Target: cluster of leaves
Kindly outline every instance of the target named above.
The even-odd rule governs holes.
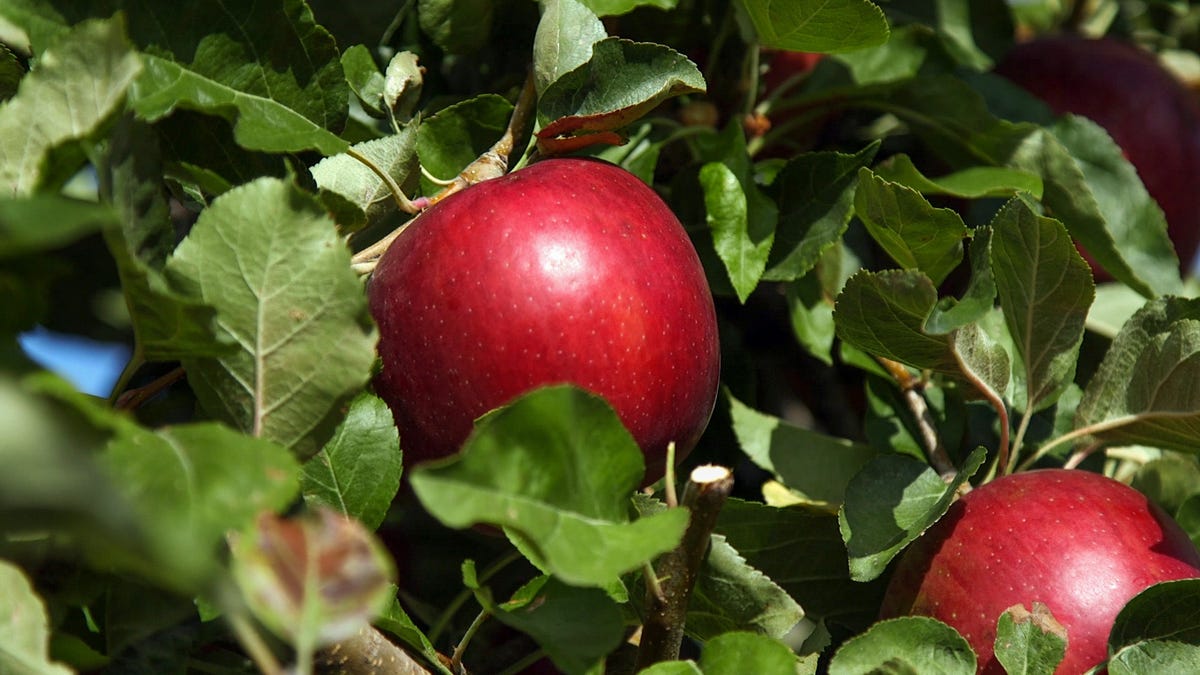
[[[504,135],[528,72],[536,94],[530,150],[591,153],[622,165],[662,191],[693,236],[721,311],[726,393],[694,458],[738,467],[739,493],[722,511],[685,622],[699,658],[653,665],[653,673],[860,672],[878,667],[973,673],[976,657],[954,630],[928,619],[873,624],[889,562],[944,513],[961,486],[1016,469],[1075,460],[1124,476],[1162,503],[1200,540],[1196,362],[1200,301],[1190,299],[1159,210],[1106,132],[1082,117],[1058,117],[987,71],[1015,34],[1005,2],[796,2],[423,0],[352,8],[320,0],[267,3],[8,0],[0,15],[0,278],[6,346],[0,356],[0,556],[0,670],[154,672],[270,670],[281,653],[305,670],[321,647],[351,638],[371,620],[431,672],[450,672],[451,659],[480,672],[517,672],[544,657],[565,673],[619,671],[629,627],[638,622],[646,566],[679,543],[689,517],[648,494],[629,499],[643,478],[642,454],[605,402],[568,386],[540,390],[485,418],[459,457],[411,468],[401,489],[401,445],[387,407],[369,391],[376,339],[354,255],[412,216],[412,198],[432,196]],[[22,357],[15,336],[37,325],[95,338],[128,340],[134,354],[108,402],[84,396]],[[1195,658],[1197,624],[1184,605],[1200,588],[1181,582],[1147,591],[1117,620],[1111,667],[1139,673],[1138,659]],[[1001,619],[1002,661],[1016,672],[1050,672],[1062,648],[1034,610]],[[776,93],[759,92],[773,49],[830,54]],[[1116,280],[1096,288],[1075,240]],[[711,106],[713,124],[681,124],[697,106]],[[784,416],[798,402],[815,414],[811,425]],[[773,119],[770,131],[745,124],[748,112]]]

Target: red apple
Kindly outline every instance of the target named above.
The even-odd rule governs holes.
[[[1080,470],[1051,469],[1015,474],[992,481],[966,494],[904,554],[889,584],[881,612],[883,618],[911,615],[933,616],[959,630],[978,654],[981,674],[1005,672],[993,656],[997,620],[1007,608],[1020,604],[1031,610],[1033,601],[1044,602],[1068,631],[1068,650],[1056,674],[1081,673],[1106,659],[1108,635],[1118,611],[1137,593],[1157,582],[1200,576],[1200,555],[1181,528],[1137,490],[1101,475]]]
[[[597,159],[561,158],[541,161],[502,177],[477,184],[434,205],[415,220],[392,244],[374,271],[368,290],[371,311],[380,328],[379,352],[383,366],[374,386],[394,413],[406,459],[417,461],[443,457],[458,450],[478,417],[541,385],[571,383],[601,395],[611,404],[646,455],[648,483],[663,475],[668,444],[675,441],[678,460],[696,444],[713,409],[718,388],[719,354],[714,303],[699,259],[678,219],[650,187],[625,170]]]
[[[1188,89],[1148,52],[1110,38],[1090,39],[1079,37],[1045,37],[1017,45],[1003,58],[996,71],[1045,101],[1055,113],[1075,113],[1089,118],[1107,130],[1139,174],[1147,190],[1163,209],[1168,225],[1168,231],[1183,266],[1188,272],[1200,243],[1200,105]]]

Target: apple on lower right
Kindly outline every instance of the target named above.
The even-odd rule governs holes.
[[[993,655],[997,620],[1009,608],[1019,604],[1031,610],[1034,602],[1044,603],[1067,631],[1067,653],[1055,672],[1060,675],[1082,673],[1107,659],[1107,640],[1116,615],[1134,595],[1157,582],[1200,577],[1200,554],[1183,530],[1161,509],[1133,488],[1102,475],[1082,470],[1046,469],[1008,475],[974,489],[951,506],[948,513],[905,551],[889,583],[880,616],[884,619],[908,615],[930,616],[950,625],[963,635],[978,655],[979,673],[1000,674],[1006,672]]]

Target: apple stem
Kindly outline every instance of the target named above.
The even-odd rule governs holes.
[[[384,673],[390,675],[431,675],[433,671],[426,667],[407,652],[389,640],[375,628],[368,626],[352,637],[319,651],[316,656],[315,666],[318,673],[336,673],[348,675],[365,675],[375,673]]]
[[[503,135],[491,148],[461,171],[459,175],[448,181],[436,180],[446,186],[432,197],[421,197],[410,202],[399,192],[398,186],[393,190],[398,200],[402,199],[412,209],[405,212],[417,214],[449,196],[475,184],[505,175],[508,168],[509,157],[513,150],[517,138],[530,124],[536,105],[536,91],[531,69],[516,103],[511,117]],[[402,231],[417,219],[413,218],[402,224],[377,242],[355,254],[352,258],[352,268],[360,275],[371,274],[378,261]],[[364,162],[391,186],[396,184],[365,157],[359,155],[355,158]]]
[[[704,465],[693,470],[684,490],[681,505],[691,511],[691,518],[679,546],[663,555],[659,562],[658,572],[646,571],[661,581],[658,594],[648,588],[645,604],[646,610],[638,652],[636,671],[659,662],[677,660],[683,639],[687,606],[703,561],[708,552],[718,516],[733,488],[733,474],[728,468],[712,465]]]
[[[881,357],[876,358],[893,378],[899,387],[902,395],[916,421],[930,464],[946,482],[951,482],[957,474],[957,469],[949,457],[937,431],[933,416],[920,390],[923,386],[923,382],[914,377],[905,366],[895,361]]]

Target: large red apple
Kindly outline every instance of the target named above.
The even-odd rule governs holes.
[[[1147,189],[1164,211],[1170,235],[1185,271],[1189,270],[1200,242],[1200,105],[1187,88],[1146,51],[1110,38],[1094,39],[1067,36],[1045,37],[1017,45],[1000,61],[996,71],[1046,102],[1055,113],[1075,113],[1089,118],[1107,130],[1135,168]]]
[[[663,474],[668,443],[675,442],[679,460],[695,445],[713,409],[718,388],[719,354],[714,304],[700,261],[678,219],[649,186],[618,166],[597,160],[566,158],[545,160],[451,196],[424,212],[397,238],[380,261],[369,284],[370,309],[380,328],[379,353],[383,364],[375,388],[393,410],[407,459],[418,461],[442,457],[459,449],[477,417],[539,386],[569,382],[600,395],[611,404],[646,456],[648,482]]]
[[[1044,603],[1069,632],[1066,657],[1055,673],[1078,674],[1106,659],[1108,635],[1118,611],[1136,594],[1156,582],[1200,576],[1200,556],[1184,532],[1164,512],[1131,487],[1098,474],[1077,470],[1052,469],[1015,474],[992,481],[966,494],[902,556],[888,588],[880,616],[924,615],[934,617],[958,629],[978,654],[981,674],[1005,672],[993,656],[997,620],[1007,608],[1020,604],[1031,610],[1035,601]]]

